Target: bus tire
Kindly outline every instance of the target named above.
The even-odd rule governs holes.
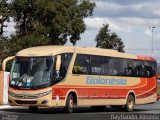
[[[36,107],[30,106],[29,109],[30,114],[31,113],[35,113],[38,112],[38,107]]]
[[[125,111],[129,112],[133,111],[135,103],[135,99],[133,95],[130,94],[127,99],[127,102],[125,106],[124,107]]]
[[[99,111],[105,111],[106,110],[106,106],[91,106],[91,109],[96,112]]]
[[[65,112],[68,114],[72,113],[73,109],[73,107],[74,103],[72,94],[69,94],[66,101],[66,106],[64,108]]]

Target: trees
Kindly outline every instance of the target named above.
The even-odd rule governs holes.
[[[6,37],[3,36],[4,31],[4,27],[7,27],[5,24],[6,21],[9,21],[9,13],[10,15],[9,7],[9,3],[8,5],[7,0],[1,0],[0,3],[0,65],[1,67],[2,60],[7,57],[9,51],[8,50],[7,46],[8,42]]]
[[[110,32],[109,28],[108,30],[109,24],[105,24],[107,25],[103,25],[103,27],[102,27],[97,35],[95,40],[97,43],[96,47],[110,49],[115,49],[119,51],[120,52],[124,52],[124,47],[126,46],[124,46],[122,41],[117,34],[113,32],[114,33],[110,33]]]
[[[16,29],[17,37],[20,38],[30,35],[42,37],[47,39],[48,40],[44,43],[46,44],[59,45],[64,45],[67,41],[69,37],[71,43],[74,45],[76,44],[76,41],[80,39],[80,34],[84,32],[86,28],[85,24],[84,23],[83,18],[85,18],[92,15],[93,10],[95,6],[95,3],[92,3],[88,0],[82,0],[82,3],[77,0],[33,0],[13,0],[12,5],[12,11],[15,22],[17,22]]]
[[[1,69],[2,63],[4,59],[10,55],[10,51],[8,46],[9,44],[9,42],[7,38],[6,37],[2,37],[4,38],[0,39],[0,71]]]
[[[0,64],[4,58],[10,55],[15,55],[16,52],[20,50],[25,48],[30,47],[41,45],[64,45],[67,41],[68,39],[74,46],[79,39],[80,41],[80,34],[81,34],[85,31],[86,27],[83,19],[87,17],[92,15],[94,7],[95,7],[95,3],[92,3],[88,0],[0,0],[0,55]],[[8,27],[3,23],[8,20],[9,20],[9,17],[13,17],[14,20],[16,24],[16,33],[10,37],[6,39],[3,35],[4,30],[3,29],[4,27]]]
[[[8,27],[3,23],[8,20],[9,20],[9,12],[7,0],[1,0],[0,3],[0,37],[1,37],[4,31],[4,29],[3,31],[4,27]]]

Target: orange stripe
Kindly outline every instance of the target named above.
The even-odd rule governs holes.
[[[60,96],[66,96],[66,95],[70,89],[74,89],[77,93],[79,97],[79,98],[84,99],[88,99],[93,97],[90,96],[94,96],[93,99],[95,99],[97,97],[101,99],[103,99],[104,98],[100,96],[109,96],[107,97],[103,97],[107,99],[113,98],[118,99],[118,98],[121,99],[122,95],[125,98],[130,90],[132,90],[134,91],[136,96],[144,94],[153,94],[151,93],[144,93],[149,90],[151,90],[155,85],[156,87],[156,81],[154,77],[152,78],[142,78],[140,83],[136,85],[137,87],[138,88],[129,87],[131,86],[123,87],[125,86],[121,87],[117,86],[116,87],[112,86],[94,86],[80,85],[74,86],[76,85],[56,85],[52,87],[53,89],[53,96],[59,95]],[[148,95],[143,96],[145,97]],[[90,97],[87,97],[88,96]]]
[[[156,59],[152,57],[144,56],[137,56],[137,59],[142,60],[155,61],[156,61]]]
[[[123,96],[118,97],[118,96],[111,97],[107,96],[105,97],[101,96],[103,97],[95,96],[79,96],[78,99],[125,99],[127,97],[121,97]],[[61,100],[64,100],[65,98],[65,96],[59,96],[60,101]],[[56,96],[53,96],[52,98],[53,100],[56,99]]]
[[[156,86],[155,88],[151,90],[146,93],[142,94],[138,96],[135,97],[138,99],[145,98],[155,94],[157,90]]]

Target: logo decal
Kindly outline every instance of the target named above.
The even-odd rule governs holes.
[[[86,84],[98,84],[111,85],[127,85],[127,80],[122,78],[121,79],[117,79],[113,78],[109,79],[105,78],[97,77],[88,76],[86,80]]]

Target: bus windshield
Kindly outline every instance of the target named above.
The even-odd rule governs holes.
[[[54,71],[55,57],[17,57],[14,62],[12,67],[11,74],[10,82],[10,86],[22,89],[32,89],[32,88],[36,89],[40,87],[41,88],[46,87],[44,86],[49,86],[51,84],[51,80],[53,76]]]

